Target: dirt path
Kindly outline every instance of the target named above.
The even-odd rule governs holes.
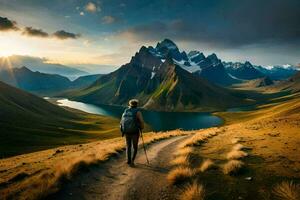
[[[125,155],[124,154],[117,158],[111,160],[105,163],[100,167],[96,167],[87,172],[85,172],[77,176],[72,182],[67,184],[61,191],[54,195],[50,195],[49,199],[103,199],[107,200],[130,199],[174,199],[175,192],[167,186],[166,180],[166,176],[170,168],[169,163],[170,159],[172,159],[172,154],[179,143],[184,140],[188,136],[179,136],[158,142],[150,146],[147,150],[150,162],[150,166],[147,167],[144,152],[140,148],[136,161],[136,166],[133,168],[126,165]]]

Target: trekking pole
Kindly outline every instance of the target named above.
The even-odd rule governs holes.
[[[148,158],[145,146],[143,136],[142,130],[140,130],[142,140],[144,152],[145,152],[145,155],[148,165],[150,164]]]

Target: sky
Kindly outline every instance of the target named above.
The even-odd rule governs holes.
[[[93,68],[104,66],[119,66],[128,62],[133,55],[143,45],[154,45],[165,38],[173,40],[182,51],[199,50],[205,54],[216,53],[223,61],[238,61],[243,62],[247,60],[255,64],[264,66],[290,64],[297,65],[300,61],[300,0],[294,0],[164,0],[62,0],[0,0],[0,56],[21,55],[44,58],[51,63],[57,63],[75,66],[89,66]]]

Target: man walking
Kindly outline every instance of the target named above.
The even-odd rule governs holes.
[[[138,105],[139,101],[137,99],[133,99],[129,101],[129,107],[125,109],[124,114],[123,112],[122,118],[120,124],[121,131],[123,137],[125,134],[126,142],[127,162],[128,165],[134,166],[134,162],[137,152],[138,148],[138,144],[140,133],[140,132],[144,127],[144,123],[141,111],[138,109]],[[132,146],[133,148],[133,154],[131,157]]]

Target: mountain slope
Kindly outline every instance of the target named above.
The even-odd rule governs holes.
[[[70,93],[69,96],[73,99],[95,104],[111,104],[126,105],[129,99],[134,98],[138,98],[144,107],[159,110],[171,111],[212,110],[221,109],[234,104],[241,104],[243,100],[235,95],[232,91],[219,87],[208,82],[200,77],[181,68],[173,58],[173,53],[166,55],[166,61],[153,54],[153,48],[142,47],[138,53],[136,53],[129,63],[122,66],[117,70],[107,75],[104,75],[91,86],[77,92]],[[226,97],[226,101],[222,100]],[[173,50],[175,49],[172,44]]]
[[[72,112],[50,103],[41,98],[8,85],[0,81],[0,158],[5,157],[58,146],[62,145],[86,142],[104,137],[115,137],[118,132],[118,124],[117,120],[111,118],[91,115],[76,112]],[[99,124],[99,122],[106,122],[108,125]]]
[[[74,88],[81,88],[86,87],[90,85],[102,76],[104,75],[102,74],[94,74],[96,75],[91,75],[81,76],[79,77],[73,81],[72,80],[71,87]]]
[[[37,72],[32,71],[26,67],[21,68],[15,68],[8,70],[0,70],[0,80],[10,85],[32,93],[40,95],[47,95],[52,96],[50,95],[58,94],[66,90],[72,89],[76,89],[86,87],[90,85],[102,76],[98,74],[94,75],[81,76],[73,81],[71,81],[67,78],[63,76],[55,74],[49,74]]]
[[[54,92],[64,90],[70,87],[71,83],[71,81],[67,78],[59,75],[53,74],[47,74],[38,72],[34,72],[30,70],[26,67],[21,67],[23,68],[14,68],[10,70],[4,70],[0,71],[0,80],[11,85],[30,92],[42,94],[50,94]]]
[[[287,80],[279,83],[276,87],[277,88],[282,89],[280,90],[285,90],[293,92],[293,93],[300,92],[300,72],[297,72],[296,74],[291,77]]]

